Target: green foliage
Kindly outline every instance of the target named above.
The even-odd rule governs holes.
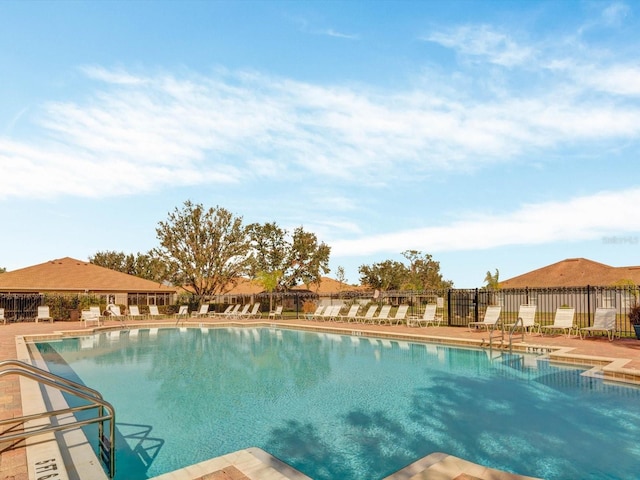
[[[98,252],[93,256],[88,258],[90,263],[117,271],[160,283],[169,278],[169,274],[166,264],[152,255],[152,251],[146,254],[137,253],[136,255],[113,251],[106,251],[102,252]]]
[[[492,275],[490,271],[487,271],[484,281],[487,285],[487,288],[495,290],[497,290],[500,288],[499,279],[499,271],[496,267],[495,274]]]
[[[181,211],[177,208],[169,214],[167,220],[159,222],[156,232],[161,246],[152,251],[154,257],[166,265],[175,283],[191,285],[196,295],[209,295],[222,294],[229,290],[246,270],[249,264],[250,245],[247,234],[247,228],[242,225],[242,217],[235,217],[232,213],[220,207],[206,209],[201,205],[186,201]]]
[[[359,270],[361,283],[380,290],[422,290],[446,288],[452,287],[453,283],[442,278],[439,262],[433,260],[432,256],[415,250],[409,250],[401,253],[409,262],[408,266],[399,261],[387,260],[370,265],[360,265]]]
[[[319,243],[315,234],[306,231],[301,227],[296,228],[292,234],[272,223],[259,224],[255,223],[247,227],[251,243],[251,254],[249,272],[251,277],[256,278],[260,272],[280,272],[276,289],[281,290],[286,290],[300,283],[309,284],[320,280],[321,276],[329,272],[328,266],[330,251],[330,247],[323,242]]]

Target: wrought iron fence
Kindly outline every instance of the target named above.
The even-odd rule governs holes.
[[[176,297],[174,303],[161,306],[161,313],[172,314],[177,312],[179,305],[189,304],[189,311],[195,311],[203,303],[210,303],[210,311],[222,312],[230,304],[260,303],[260,312],[265,313],[282,304],[286,315],[295,318],[314,311],[317,305],[342,305],[346,307],[358,302],[364,307],[373,304],[409,305],[411,315],[421,315],[426,304],[438,303],[443,315],[443,325],[465,327],[472,321],[480,321],[488,305],[498,305],[502,307],[501,320],[506,323],[514,323],[517,318],[519,306],[525,304],[536,304],[536,322],[540,324],[552,324],[557,308],[566,306],[575,308],[575,325],[579,328],[592,325],[596,307],[616,308],[617,314],[617,328],[623,336],[631,336],[635,333],[629,321],[628,312],[640,299],[640,289],[636,286],[610,287],[586,286],[565,288],[479,289],[455,289],[420,291],[346,291],[329,294],[318,294],[310,291],[266,292],[249,295],[232,294],[204,297],[185,295]],[[10,321],[26,321],[36,318],[37,306],[48,305],[54,320],[75,320],[78,311],[92,305],[106,306],[107,297],[84,295],[26,294],[0,294],[0,308],[5,308],[5,317]],[[140,310],[144,313],[148,306],[142,305]]]

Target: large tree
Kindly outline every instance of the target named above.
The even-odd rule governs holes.
[[[300,283],[308,284],[319,281],[322,275],[330,271],[328,265],[330,253],[330,247],[323,242],[318,242],[317,236],[311,232],[307,232],[301,227],[296,228],[292,234],[272,223],[259,224],[255,223],[248,226],[252,248],[250,272],[252,277],[279,272],[277,289],[286,290]]]
[[[160,283],[166,280],[170,280],[166,264],[153,256],[151,252],[144,254],[139,252],[135,255],[122,252],[110,251],[96,252],[96,254],[88,258],[90,263],[128,274],[133,275]]]
[[[242,217],[236,217],[224,208],[218,207],[206,209],[201,205],[186,201],[182,209],[177,208],[169,214],[167,220],[159,222],[156,232],[161,246],[153,250],[155,257],[165,262],[174,278],[181,283],[192,286],[195,295],[212,295],[226,293],[236,284],[238,278],[244,274],[248,265],[250,246],[247,234],[247,229],[242,223]]]
[[[401,254],[410,262],[408,266],[401,262],[393,260],[387,260],[369,265],[360,265],[359,270],[361,283],[380,290],[422,290],[448,288],[454,286],[451,281],[444,280],[440,272],[440,263],[433,260],[432,256],[415,250],[407,250]]]

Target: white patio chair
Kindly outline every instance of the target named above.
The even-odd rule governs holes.
[[[602,332],[607,334],[609,341],[613,341],[614,335],[620,337],[620,333],[617,329],[616,322],[616,308],[602,308],[596,308],[593,326],[580,328],[579,331],[580,338],[582,339],[587,335],[591,335],[595,332]]]
[[[541,325],[539,329],[542,336],[543,332],[542,329],[549,330],[559,330],[567,333],[567,337],[570,337],[571,333],[574,328],[574,324],[575,308],[561,308],[561,307],[556,310],[554,321],[554,323],[549,325]]]
[[[470,332],[472,326],[476,328],[480,328],[485,327],[487,331],[492,330],[496,327],[499,321],[501,312],[501,306],[488,306],[485,312],[484,320],[476,322],[469,322],[468,327]]]

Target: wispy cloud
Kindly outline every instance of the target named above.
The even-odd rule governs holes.
[[[507,67],[520,65],[530,60],[536,52],[529,46],[521,45],[508,35],[497,31],[492,27],[485,25],[466,25],[446,30],[434,32],[422,38],[423,40],[437,43],[445,47],[453,49],[462,55],[470,57],[477,57],[481,61],[485,61]]]
[[[192,74],[137,75],[120,69],[111,71],[103,67],[83,67],[90,77],[107,84],[81,100],[48,102],[30,116],[38,121],[26,144],[6,136],[0,139],[0,163],[6,183],[21,185],[20,189],[0,191],[0,197],[17,196],[32,197],[66,195],[109,196],[156,190],[168,185],[194,185],[237,181],[240,171],[249,171],[254,179],[272,176],[276,164],[281,175],[305,176],[312,175],[374,185],[380,181],[396,181],[404,175],[414,177],[440,171],[480,169],[489,164],[507,162],[542,148],[552,151],[574,143],[633,141],[640,140],[640,106],[637,102],[639,70],[626,64],[609,64],[599,77],[595,64],[587,78],[581,74],[585,66],[568,64],[556,69],[558,76],[525,97],[518,91],[504,90],[498,95],[473,99],[469,91],[441,94],[440,84],[426,82],[406,91],[384,91],[374,88],[311,84],[252,72],[219,72],[211,76]],[[46,182],[52,172],[66,172],[58,186],[40,189],[38,178]],[[83,185],[96,174],[103,178],[98,192]]]
[[[598,239],[608,235],[623,235],[628,232],[640,232],[640,217],[634,212],[640,199],[640,188],[622,191],[602,192],[589,196],[577,197],[565,202],[549,202],[525,205],[514,211],[498,215],[489,215],[459,220],[447,225],[407,230],[386,234],[361,237],[352,240],[332,241],[332,255],[336,257],[349,256],[363,256],[375,254],[395,254],[410,249],[431,252],[446,252],[484,249],[512,245],[531,245],[558,242],[574,242]]]

